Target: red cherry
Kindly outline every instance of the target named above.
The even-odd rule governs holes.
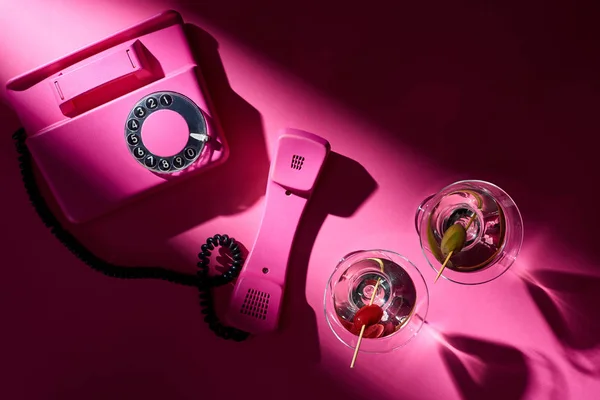
[[[338,319],[340,322],[347,330],[352,332],[354,327],[353,323],[342,318],[341,319],[338,315]]]
[[[363,307],[355,314],[354,321],[354,326],[360,329],[363,325],[370,326],[378,323],[381,319],[383,315],[383,309],[377,305],[368,305]]]
[[[387,336],[390,335],[395,332],[395,328],[393,323],[391,321],[387,321],[384,325],[384,331],[383,336]]]
[[[363,335],[364,338],[378,338],[382,336],[384,332],[385,327],[381,324],[375,324],[365,328],[365,331]]]

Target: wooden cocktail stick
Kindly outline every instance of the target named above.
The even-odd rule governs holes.
[[[366,325],[362,325],[361,329],[355,350],[353,356],[351,363],[350,368],[354,368],[355,363],[358,353],[364,332],[366,328]],[[381,281],[381,278],[378,278],[371,297],[369,304],[369,306],[373,304],[377,291]],[[383,263],[380,259],[371,258],[379,263],[382,274],[384,272]]]
[[[447,264],[455,250],[451,250],[453,251],[450,251],[442,265],[434,281],[435,284],[439,278],[442,274]],[[477,215],[475,212],[474,214],[470,219],[468,223],[464,229],[466,233],[469,228],[475,219]],[[460,251],[460,249],[457,250]]]
[[[444,262],[437,275],[434,281],[435,284],[443,272],[449,260],[453,253],[453,251],[450,251]]]

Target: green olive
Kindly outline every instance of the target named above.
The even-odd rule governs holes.
[[[466,231],[464,227],[460,224],[454,224],[447,229],[444,234],[441,243],[441,251],[445,258],[451,251],[454,254],[458,253],[463,247],[466,241]]]

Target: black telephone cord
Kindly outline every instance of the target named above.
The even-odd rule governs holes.
[[[227,284],[238,276],[244,261],[239,245],[234,238],[230,238],[226,235],[217,235],[208,238],[202,246],[199,255],[198,270],[196,275],[189,275],[158,267],[126,267],[111,264],[99,258],[78,241],[71,233],[64,229],[58,220],[51,211],[37,186],[33,169],[31,155],[25,144],[25,131],[21,128],[12,135],[19,156],[18,160],[24,186],[32,205],[43,222],[55,237],[77,257],[93,269],[110,277],[122,279],[157,279],[188,286],[194,286],[198,288],[201,311],[210,329],[219,337],[236,341],[243,341],[249,337],[248,333],[234,328],[225,326],[220,323],[215,311],[212,297],[211,288]],[[209,265],[211,252],[216,246],[226,247],[229,251],[233,261],[231,266],[224,274],[217,276],[209,276]]]

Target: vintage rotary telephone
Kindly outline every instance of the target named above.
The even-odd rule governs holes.
[[[283,296],[289,255],[297,226],[330,149],[328,141],[311,133],[292,129],[282,131],[270,170],[266,194],[266,205],[258,234],[245,264],[238,243],[226,235],[211,236],[201,247],[197,275],[187,275],[157,267],[133,268],[113,265],[98,258],[65,229],[51,212],[36,184],[33,169],[34,162],[68,220],[74,223],[83,223],[102,216],[195,174],[204,173],[227,160],[228,148],[185,36],[182,18],[177,12],[168,11],[9,81],[7,87],[8,100],[24,126],[14,136],[25,186],[32,203],[43,221],[60,241],[89,266],[109,276],[128,279],[153,278],[198,287],[202,311],[209,326],[218,336],[239,341],[251,334],[267,332],[277,328]],[[210,288],[230,282],[238,277],[225,319],[228,327],[219,322],[213,307]],[[229,270],[220,276],[210,277],[208,271],[210,253],[219,245],[229,249],[233,262]]]

